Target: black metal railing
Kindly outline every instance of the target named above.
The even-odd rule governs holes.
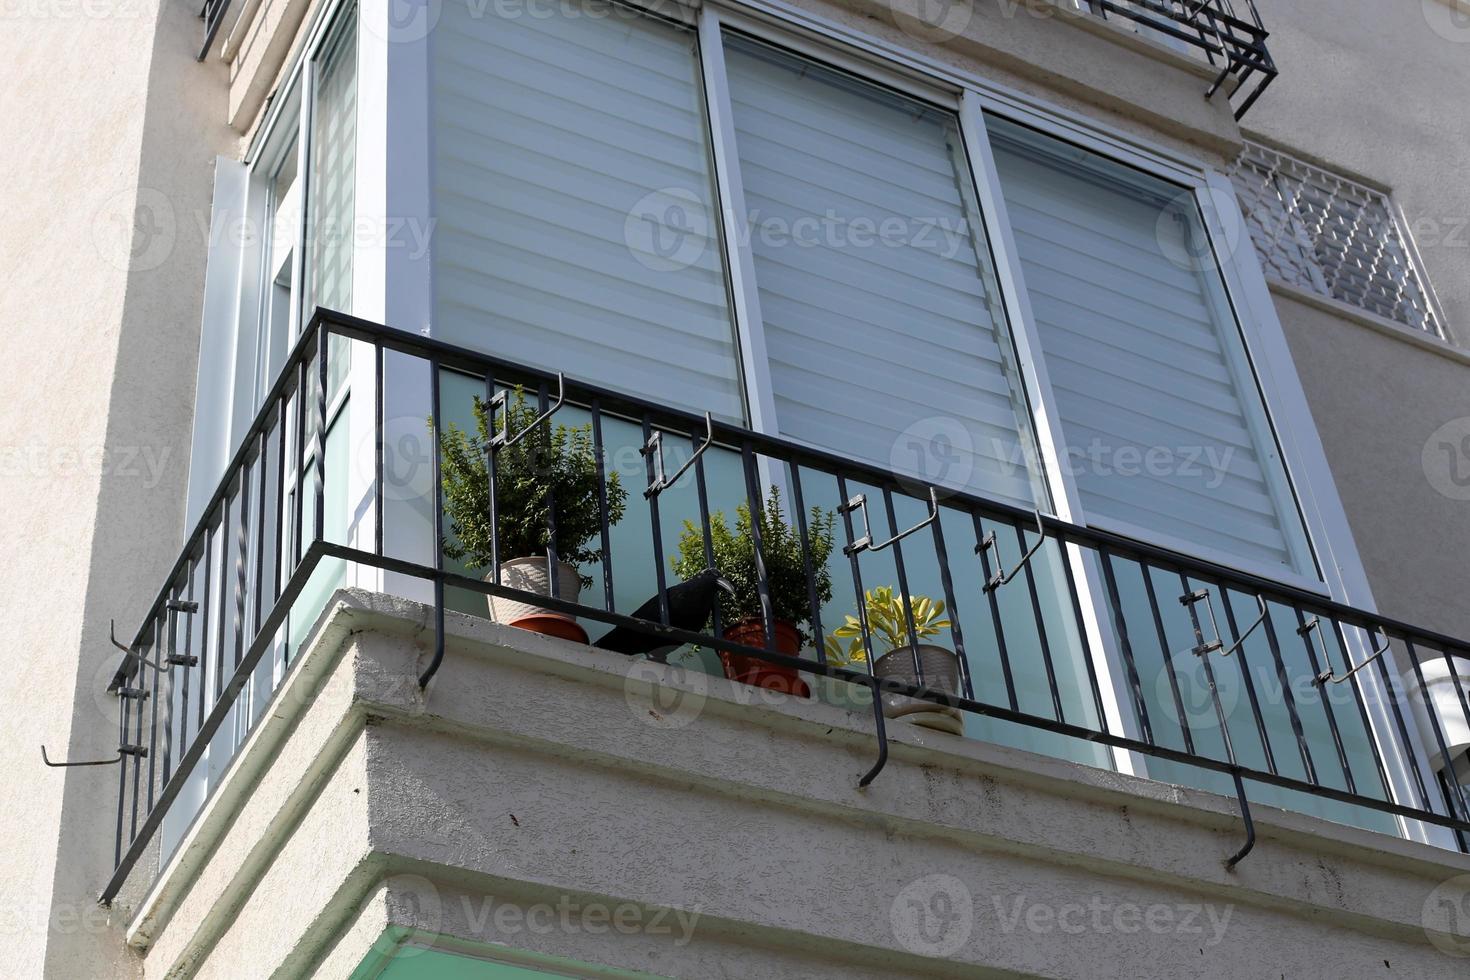
[[[887,760],[887,724],[880,695],[898,693],[963,713],[968,734],[1056,752],[1099,765],[1146,756],[1153,776],[1238,794],[1248,835],[1240,860],[1253,839],[1246,796],[1307,808],[1339,807],[1329,815],[1391,832],[1438,827],[1442,843],[1464,847],[1470,828],[1463,767],[1470,711],[1461,677],[1470,671],[1470,643],[1340,604],[1303,589],[960,491],[942,490],[872,465],[354,318],[319,311],[294,350],[115,672],[109,689],[121,697],[116,869],[102,900],[113,898],[212,743],[233,752],[291,665],[317,608],[293,612],[315,576],[335,562],[394,573],[433,587],[436,647],[421,682],[429,685],[443,658],[445,605],[490,596],[516,599],[667,641],[747,656],[866,694],[878,732],[877,761],[860,782],[871,782]],[[446,560],[441,432],[474,394],[486,400],[520,386],[547,411],[586,422],[596,455],[602,557],[583,571],[601,583],[586,597],[532,595],[467,573]],[[665,528],[682,517],[709,547],[712,508],[761,507],[764,484],[785,484],[794,516],[816,507],[842,515],[828,568],[837,583],[830,603],[818,596],[810,527],[797,519],[812,635],[819,638],[847,614],[858,613],[865,658],[845,666],[828,662],[820,640],[799,658],[670,624]],[[901,598],[925,591],[943,598],[961,676],[953,693],[927,685],[910,600],[903,599],[905,631],[919,685],[876,679],[872,664],[880,650],[859,598],[875,584],[892,584]],[[608,521],[609,472],[617,470],[636,484],[621,522]],[[775,630],[771,590],[756,538],[759,595],[767,647]],[[629,614],[650,592],[662,599],[647,619]],[[496,451],[484,446],[493,488]],[[661,458],[682,446],[682,465]]]
[[[1219,69],[1219,73],[1206,94],[1211,97],[1226,85],[1237,121],[1251,108],[1279,73],[1265,44],[1269,36],[1253,0],[1083,0],[1093,13],[1106,18],[1128,21],[1142,34],[1163,42],[1184,47]]]
[[[202,61],[207,57],[222,26],[231,6],[231,0],[203,0],[200,17],[204,22],[204,39],[195,60]]]

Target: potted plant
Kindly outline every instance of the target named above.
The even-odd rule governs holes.
[[[489,404],[476,396],[474,406],[477,434],[473,437],[449,423],[441,439],[444,506],[453,534],[444,547],[445,554],[474,570],[492,568],[491,548],[497,532],[500,560],[500,584],[539,595],[551,595],[548,548],[555,545],[558,597],[575,603],[582,588],[591,584],[591,578],[580,574],[578,565],[601,560],[601,551],[587,545],[601,530],[598,468],[589,424],[575,428],[536,419],[538,413],[518,387],[494,423]],[[586,642],[587,635],[573,616],[517,600],[491,596],[487,598],[492,619],[529,630]],[[491,522],[487,452],[492,438],[507,427],[517,440],[495,453],[498,530]],[[624,514],[627,495],[617,473],[610,473],[606,482],[608,524],[616,524]],[[555,506],[555,541],[548,530],[549,507]]]
[[[873,663],[873,674],[881,681],[895,681],[923,687],[949,695],[959,695],[959,662],[955,651],[922,640],[935,636],[952,625],[943,616],[945,608],[943,601],[920,595],[908,597],[923,680],[915,670],[915,652],[909,641],[908,621],[903,598],[891,587],[885,586],[866,591],[864,601],[869,632],[876,644],[886,650]],[[903,718],[915,724],[955,734],[963,732],[963,719],[958,708],[896,693],[883,692],[884,716],[891,718]],[[841,651],[840,639],[847,639],[849,650],[862,651],[862,625],[856,617],[848,615],[844,624],[835,629],[828,639],[827,649]]]
[[[737,507],[733,529],[723,511],[710,515],[710,534],[713,556],[706,555],[702,531],[686,520],[673,563],[674,572],[686,581],[712,564],[734,587],[733,594],[721,593],[717,604],[723,639],[764,649],[766,641],[750,506],[744,502]],[[810,639],[805,631],[810,625],[810,599],[800,534],[787,523],[778,488],[772,486],[756,517],[773,619],[773,651],[796,657]],[[725,677],[745,683],[807,697],[810,691],[795,669],[776,666],[756,658],[719,651]],[[820,604],[831,601],[831,579],[827,564],[833,548],[835,513],[812,507],[808,523],[807,542],[817,600]]]

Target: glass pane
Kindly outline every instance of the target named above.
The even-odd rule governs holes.
[[[1064,458],[1088,517],[1176,548],[1250,561],[1254,566],[1316,576],[1301,520],[1193,193],[1012,123],[993,119],[989,124],[1003,191],[1065,437]]]
[[[311,285],[305,310],[307,317],[318,306],[351,313],[353,250],[357,91],[356,23],[348,23],[320,63],[312,124],[310,205],[309,280]]]
[[[747,40],[729,37],[726,59],[750,236],[779,426],[784,434],[944,486],[1028,504],[1042,498],[1013,354],[955,116]]]
[[[713,196],[694,33],[602,2],[575,3],[560,17],[517,16],[511,8],[447,5],[433,36],[435,334],[451,342],[736,421],[745,417]]]

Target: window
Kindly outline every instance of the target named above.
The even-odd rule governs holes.
[[[279,376],[307,312],[318,304],[351,313],[357,114],[356,96],[357,32],[352,10],[319,30],[313,54],[286,80],[247,162],[217,160],[186,519],[190,527],[200,520],[227,467]],[[190,618],[191,640],[217,690],[243,652],[226,638],[234,635],[237,617],[250,623],[251,610],[236,608],[233,591],[218,584],[227,572],[244,577],[252,548],[263,547],[263,573],[288,560],[272,537],[211,532],[207,555],[190,587],[209,604],[208,621],[219,626],[204,635],[201,616]],[[217,784],[283,676],[288,652],[283,633],[256,667],[248,685],[210,741],[203,762],[191,772],[163,823],[161,841],[165,858],[174,851],[211,788]],[[295,432],[273,434],[223,501],[226,513],[258,521],[260,507],[274,508],[277,485],[288,500],[311,491],[321,464],[313,455],[314,414],[308,412],[305,473],[295,472]],[[194,690],[195,705],[183,704],[184,688],[172,689],[170,710],[186,730],[203,722],[206,691]],[[328,471],[347,471],[345,427],[332,426],[326,441]],[[345,528],[344,499],[328,498],[325,514],[329,529]],[[330,392],[345,378],[345,347],[332,351]],[[292,643],[305,635],[293,611]],[[294,461],[278,473],[280,459]],[[317,377],[309,375],[308,399]]]
[[[447,5],[432,37],[434,70],[434,247],[435,333],[449,341],[631,391],[657,391],[664,401],[738,422],[746,417],[721,253],[694,31],[595,0],[535,17],[513,6]]]
[[[1442,338],[1446,331],[1427,280],[1417,265],[1410,236],[1400,224],[1390,199],[1383,193],[1270,148],[1249,142],[1232,173],[1258,255],[1267,274],[1285,283],[1328,297]]]
[[[993,118],[987,123],[1035,320],[1064,432],[1066,463],[1089,521],[1167,543],[1315,578],[1314,564],[1275,440],[1192,192],[1015,124]]]
[[[736,36],[725,46],[730,94],[777,426],[783,434],[889,468],[914,471],[934,482],[1028,505],[1044,498],[1015,361],[955,112],[932,107]],[[948,444],[950,466],[928,445],[937,438]]]

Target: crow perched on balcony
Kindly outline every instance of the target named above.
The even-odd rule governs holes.
[[[708,568],[688,580],[667,589],[670,627],[694,632],[702,629],[709,620],[716,603],[719,588],[735,595],[735,586],[715,568]],[[628,655],[647,654],[653,660],[664,662],[668,654],[682,645],[651,634],[620,626],[611,630],[593,645],[599,648]],[[633,617],[657,623],[659,619],[659,598],[656,594],[632,613]]]

